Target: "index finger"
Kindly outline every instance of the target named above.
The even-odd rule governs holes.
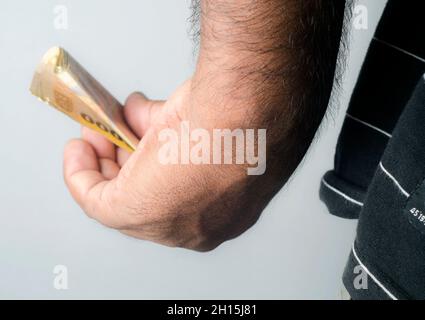
[[[121,211],[117,209],[119,205],[114,199],[115,179],[109,180],[100,172],[100,165],[96,154],[92,146],[85,141],[76,139],[71,141],[66,145],[64,153],[64,176],[65,182],[73,198],[86,213],[90,217],[111,228],[119,229],[129,226]]]

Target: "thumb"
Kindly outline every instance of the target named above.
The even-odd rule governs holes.
[[[125,103],[124,110],[124,116],[128,124],[132,130],[138,137],[140,139],[143,137],[148,129],[160,112],[165,102],[156,100],[149,100],[146,96],[139,92],[135,92],[128,97]]]

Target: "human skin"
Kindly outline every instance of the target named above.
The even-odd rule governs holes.
[[[111,228],[116,229],[130,236],[174,247],[182,247],[199,251],[210,251],[225,241],[239,235],[255,223],[266,205],[286,182],[304,156],[326,109],[331,90],[345,6],[329,4],[324,0],[313,0],[306,5],[297,0],[270,0],[266,1],[236,0],[201,0],[200,54],[194,74],[165,101],[154,101],[137,92],[129,96],[124,107],[124,116],[129,126],[140,140],[137,150],[131,155],[115,146],[100,135],[86,128],[82,128],[82,138],[69,141],[64,150],[64,179],[71,194],[88,216]],[[267,129],[267,171],[261,176],[247,176],[246,165],[229,164],[177,164],[163,165],[158,160],[158,153],[162,145],[158,133],[167,128],[180,132],[181,121],[188,121],[191,128],[218,129]],[[319,45],[322,38],[330,43]],[[330,25],[328,17],[335,19]]]

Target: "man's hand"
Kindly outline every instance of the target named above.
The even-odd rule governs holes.
[[[212,249],[224,241],[239,234],[250,226],[256,220],[265,204],[265,199],[257,199],[261,192],[249,188],[250,180],[243,165],[196,165],[192,164],[164,165],[158,161],[158,152],[162,144],[158,139],[160,130],[167,128],[180,132],[180,124],[183,119],[194,125],[192,118],[194,114],[190,109],[192,102],[192,87],[190,79],[175,92],[168,101],[151,101],[141,94],[137,93],[131,95],[125,105],[124,114],[128,124],[141,141],[136,151],[131,155],[115,146],[99,134],[84,127],[82,140],[73,140],[66,146],[64,158],[64,170],[65,180],[72,195],[77,202],[90,217],[109,227],[117,229],[131,236],[171,246],[178,246],[202,251]],[[229,122],[229,117],[218,118],[216,112],[210,112],[203,116],[217,125]],[[238,121],[234,116],[233,123]]]
[[[193,0],[201,19],[199,58],[195,74],[166,101],[151,101],[139,94],[130,95],[125,105],[124,114],[130,127],[141,140],[136,151],[130,155],[89,130],[83,129],[83,139],[71,141],[66,147],[64,159],[65,180],[74,198],[89,216],[108,226],[135,237],[171,246],[177,246],[203,251],[212,249],[221,243],[240,234],[255,223],[265,206],[288,179],[304,156],[325,113],[332,87],[344,15],[345,1],[313,0],[309,1],[289,0],[199,0]],[[157,155],[161,147],[159,134],[165,127],[180,132],[181,121],[188,121],[191,128],[202,128],[210,132],[214,129],[267,129],[267,171],[261,176],[247,176],[246,165],[188,164],[161,165]]]

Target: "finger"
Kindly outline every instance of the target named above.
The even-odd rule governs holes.
[[[150,240],[140,232],[136,230],[120,230],[121,233],[129,237],[134,238],[141,240],[151,241]]]
[[[129,152],[121,148],[118,148],[117,151],[117,159],[116,159],[119,166],[122,167],[124,166],[128,159],[131,155]]]
[[[153,242],[164,246],[172,247],[176,247],[176,246],[175,242],[156,236],[148,234],[146,231],[138,230],[122,229],[124,230],[120,230],[121,233],[129,237],[134,238],[141,240]]]
[[[82,139],[86,141],[91,144],[98,158],[102,158],[109,159],[115,162],[116,158],[116,152],[114,144],[108,140],[101,134],[93,130],[86,127],[82,127]]]
[[[147,97],[140,93],[132,93],[127,99],[124,109],[124,115],[127,122],[134,133],[140,138],[144,135],[152,122],[159,113],[165,102],[163,101],[156,101],[147,99]]]
[[[108,180],[111,180],[118,176],[120,170],[120,166],[114,161],[110,159],[102,158],[104,159],[99,159],[100,171],[104,177]]]
[[[98,159],[92,146],[83,140],[72,140],[66,145],[64,153],[64,175],[65,181],[72,195],[78,204],[83,204],[85,197],[94,186],[107,180],[101,173]]]
[[[71,194],[75,200],[86,213],[90,217],[109,227],[115,228],[119,229],[128,225],[122,215],[120,210],[114,210],[116,205],[118,205],[117,201],[113,201],[115,188],[115,180],[108,180],[101,172],[101,167],[105,164],[100,164],[93,147],[85,141],[81,140],[72,140],[66,145],[64,153],[64,176],[65,182]],[[102,168],[106,171],[108,169]]]
[[[124,229],[119,231],[121,232],[121,233],[129,237],[134,238],[141,240],[153,242],[164,246],[173,247],[180,247],[194,250],[198,250],[200,249],[196,246],[192,245],[189,243],[179,243],[178,241],[159,236],[157,234],[153,235],[154,234],[149,234],[145,231],[141,230],[128,230]]]

